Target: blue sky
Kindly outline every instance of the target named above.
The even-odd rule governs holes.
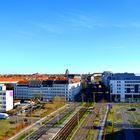
[[[140,1],[138,0],[0,0],[0,54],[1,66],[0,73],[33,73],[37,72],[42,73],[64,73],[67,67],[71,73],[76,73],[101,72],[105,70],[109,70],[115,72],[132,72],[139,73],[140,71],[140,7],[139,9]]]

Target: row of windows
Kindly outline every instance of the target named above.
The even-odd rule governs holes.
[[[0,92],[0,95],[6,95],[6,93],[4,92]]]
[[[140,81],[125,81],[125,83],[140,83]]]
[[[121,86],[121,84],[117,84],[117,86]]]
[[[0,100],[6,100],[6,97],[0,97]]]
[[[136,84],[129,84],[125,84],[125,86],[135,86]],[[137,84],[138,87],[139,85],[140,87],[140,84]]]
[[[125,91],[125,93],[135,93],[135,91],[131,91],[129,92]],[[121,91],[117,91],[117,93],[121,93]],[[140,91],[138,92],[136,93],[140,93]],[[112,94],[112,91],[111,92]]]
[[[0,104],[6,104],[6,102],[4,102],[0,101]]]
[[[134,81],[132,80],[130,81],[125,81],[125,83],[140,83],[139,79],[138,81]],[[117,81],[117,85],[119,83],[120,85],[121,81]]]
[[[1,108],[5,109],[7,107],[5,105],[3,106],[0,105],[0,109]]]

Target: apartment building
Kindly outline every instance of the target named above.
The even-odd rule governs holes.
[[[50,78],[46,80],[40,80],[22,81],[18,82],[16,87],[15,98],[18,99],[32,99],[36,97],[42,97],[43,99],[43,100],[47,101],[51,100],[56,96],[62,97],[69,101],[73,101],[74,100],[74,96],[80,92],[81,88],[81,83],[79,79],[73,78],[75,79],[61,78]]]
[[[140,76],[138,76],[133,73],[115,73],[117,74],[112,74],[111,78],[110,79],[110,97],[113,101],[130,102],[140,102]]]
[[[13,91],[11,90],[6,90],[6,86],[4,84],[0,84],[0,112],[5,112],[10,110],[13,109]]]

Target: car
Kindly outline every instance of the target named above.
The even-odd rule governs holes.
[[[0,117],[1,121],[3,119],[9,119],[9,115],[6,113],[0,113]]]
[[[136,111],[136,108],[131,108],[129,109],[127,110],[129,111]]]
[[[113,125],[111,121],[108,121],[106,122],[108,126],[112,126]]]

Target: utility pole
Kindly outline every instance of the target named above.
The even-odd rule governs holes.
[[[81,97],[82,95],[82,102],[84,102],[84,94],[82,93]]]
[[[78,123],[79,125],[79,109],[78,112],[78,118],[77,116],[78,120],[77,119]]]

